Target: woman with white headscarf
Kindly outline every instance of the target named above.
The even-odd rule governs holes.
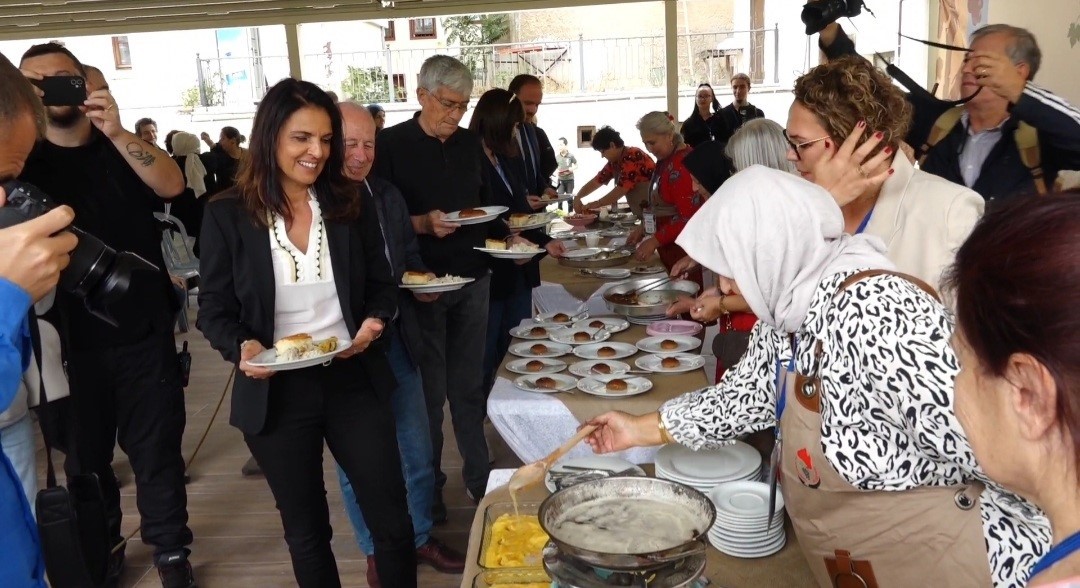
[[[778,460],[783,498],[803,551],[821,586],[1021,586],[1027,569],[1049,542],[1045,519],[1011,495],[985,482],[952,409],[953,380],[959,368],[949,342],[952,330],[951,316],[921,282],[894,273],[878,237],[844,234],[844,217],[827,191],[790,173],[754,166],[731,177],[689,222],[677,242],[695,259],[718,274],[723,292],[741,294],[758,318],[746,356],[715,385],[671,400],[649,415],[608,412],[589,421],[599,427],[587,440],[597,453],[676,441],[695,450],[722,446],[741,435],[777,426],[783,449]]]

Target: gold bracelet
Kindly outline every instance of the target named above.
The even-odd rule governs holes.
[[[667,429],[666,425],[663,419],[662,414],[658,414],[658,428],[662,444],[674,443],[675,441]]]

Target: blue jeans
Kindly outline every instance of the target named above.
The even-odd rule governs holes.
[[[32,511],[35,507],[37,488],[34,431],[33,421],[29,412],[16,422],[0,430],[0,443],[5,454],[19,478]]]
[[[507,352],[512,338],[509,333],[512,328],[517,327],[523,320],[532,316],[532,289],[526,285],[523,278],[519,278],[515,291],[508,298],[500,299],[491,298],[489,305],[484,362],[485,386],[485,397],[489,394],[495,378],[495,374]]]
[[[406,350],[398,328],[390,328],[390,346],[388,358],[398,384],[391,397],[391,406],[394,416],[409,509],[413,526],[416,548],[428,543],[432,525],[431,510],[434,493],[435,480],[432,462],[432,448],[428,427],[427,411],[420,372],[411,360]],[[344,471],[338,465],[338,473],[345,509],[353,527],[358,546],[366,556],[374,553],[373,541],[357,502],[355,493]]]

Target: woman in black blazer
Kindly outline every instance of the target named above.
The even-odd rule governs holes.
[[[323,588],[341,585],[330,543],[332,534],[324,488],[322,460],[324,441],[348,476],[373,536],[378,574],[384,586],[416,586],[415,552],[389,397],[396,385],[379,336],[396,313],[397,287],[391,277],[375,210],[361,210],[362,203],[342,172],[344,151],[339,110],[324,92],[309,82],[284,79],[267,92],[255,116],[250,160],[241,172],[236,186],[211,200],[206,209],[203,227],[198,327],[225,359],[238,365],[229,422],[241,430],[273,493],[281,516],[298,586]],[[333,335],[352,344],[328,365],[278,372],[249,365],[248,361],[283,337],[308,332],[316,340]]]
[[[472,115],[469,128],[480,137],[484,154],[484,170],[491,193],[491,204],[509,207],[506,217],[513,213],[535,213],[529,195],[536,201],[536,194],[529,194],[526,182],[525,164],[516,137],[517,130],[525,119],[524,109],[513,93],[502,89],[493,89],[484,93],[478,101]],[[487,339],[485,354],[485,374],[490,384],[501,360],[507,351],[511,338],[508,331],[532,315],[532,289],[540,284],[539,261],[543,254],[539,254],[531,259],[516,261],[492,258]],[[518,242],[539,244],[552,256],[561,256],[565,251],[562,242],[551,238],[541,228],[518,232]]]

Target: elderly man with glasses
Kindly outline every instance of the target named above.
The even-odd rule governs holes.
[[[377,135],[374,174],[396,186],[404,196],[419,243],[421,257],[428,268],[439,276],[452,275],[475,280],[458,290],[444,293],[434,302],[417,306],[419,322],[425,333],[419,354],[433,448],[436,487],[431,516],[435,522],[446,521],[446,508],[442,496],[447,476],[441,471],[443,406],[449,399],[455,437],[463,460],[462,474],[469,497],[476,503],[484,494],[490,469],[484,432],[485,402],[481,356],[484,349],[489,298],[489,273],[487,256],[473,248],[484,246],[486,238],[505,239],[511,235],[506,224],[498,220],[468,225],[447,221],[447,213],[488,205],[491,196],[481,166],[483,154],[478,137],[458,124],[468,108],[473,83],[470,71],[458,59],[438,54],[426,60],[420,70],[417,94],[422,109],[417,117],[385,129]]]

